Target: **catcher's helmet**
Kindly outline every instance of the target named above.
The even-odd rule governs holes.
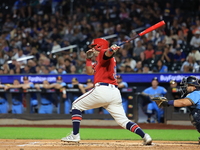
[[[197,77],[193,76],[188,76],[190,77],[183,78],[180,84],[180,85],[182,92],[182,97],[189,92],[187,92],[187,87],[188,85],[192,85],[196,87],[197,88],[199,88],[200,86],[199,79]]]
[[[90,48],[94,48],[93,47],[97,50],[100,51],[102,49],[107,49],[109,47],[109,43],[106,39],[100,38],[96,38],[96,40],[95,38],[89,46]]]

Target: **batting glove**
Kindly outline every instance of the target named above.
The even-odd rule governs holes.
[[[94,55],[94,52],[92,50],[88,50],[86,53],[86,55],[87,59],[91,59]]]
[[[111,51],[116,52],[120,47],[118,45],[114,44],[110,47]]]

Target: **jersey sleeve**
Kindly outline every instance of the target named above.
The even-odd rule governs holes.
[[[62,81],[61,86],[66,86],[66,84],[67,83],[63,82]]]
[[[128,86],[128,83],[126,82],[122,82],[125,88],[129,87]]]
[[[29,86],[32,88],[36,87],[35,86],[32,82]]]
[[[74,86],[71,84],[67,84],[67,87],[72,88]]]
[[[164,96],[167,92],[167,91],[163,86],[163,90],[162,93]]]
[[[200,103],[200,92],[199,91],[195,91],[191,93],[186,96],[186,98],[189,98],[193,104],[195,104]]]
[[[149,94],[149,88],[148,88],[144,90],[143,93],[148,94]]]

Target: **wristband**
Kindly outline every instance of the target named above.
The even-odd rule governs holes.
[[[61,91],[64,93],[62,94],[66,94],[66,90]]]
[[[114,52],[112,49],[108,51],[109,54],[113,54]]]
[[[169,106],[174,106],[174,100],[169,100],[168,103]]]
[[[86,66],[92,66],[92,62],[91,59],[86,59]]]

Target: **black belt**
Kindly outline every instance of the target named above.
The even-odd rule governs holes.
[[[106,83],[99,83],[99,85],[102,85],[109,86],[110,84]],[[116,87],[117,88],[119,86],[115,85],[111,84],[111,85],[112,85]]]
[[[4,104],[6,102],[0,102],[0,105]]]
[[[46,106],[48,105],[51,105],[51,103],[46,103],[48,104],[40,104]]]

